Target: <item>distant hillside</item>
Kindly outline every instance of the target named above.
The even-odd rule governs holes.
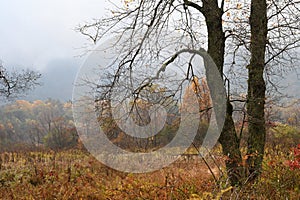
[[[287,76],[286,81],[283,82],[283,84],[287,86],[285,90],[281,91],[284,93],[286,92],[288,95],[293,96],[296,98],[300,98],[300,74],[298,74],[294,72],[292,72]]]
[[[42,85],[37,88],[32,92],[27,95],[25,99],[28,100],[33,100],[38,99],[45,100],[49,98],[56,99],[63,101],[71,100],[72,96],[73,84],[75,80],[77,72],[79,69],[79,64],[74,61],[68,60],[64,60],[55,60],[49,63],[45,69],[45,70],[41,71],[42,75],[42,80],[41,78]],[[295,98],[300,98],[300,77],[294,72],[292,72],[287,75],[285,79],[279,81],[280,86],[282,87],[279,91]]]
[[[45,100],[49,98],[56,99],[63,101],[71,100],[72,96],[73,84],[75,80],[77,72],[79,68],[79,64],[68,60],[54,60],[48,64],[45,70],[41,71],[42,75],[42,80],[41,78],[42,85],[37,87],[34,91],[28,94],[25,99],[29,100],[33,100],[38,99]]]

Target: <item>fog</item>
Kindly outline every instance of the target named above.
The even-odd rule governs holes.
[[[35,69],[42,73],[43,77],[41,81],[43,85],[37,88],[36,91],[29,93],[27,99],[36,99],[34,98],[44,99],[50,97],[55,99],[66,100],[71,99],[73,83],[77,71],[85,57],[84,53],[87,46],[93,48],[93,44],[82,35],[74,30],[78,25],[101,17],[105,15],[106,11],[109,12],[110,7],[108,1],[98,0],[75,0],[77,1],[67,0],[62,1],[58,0],[47,1],[27,0],[11,0],[9,1],[0,1],[0,22],[1,26],[0,31],[0,59],[6,68],[10,69],[15,68],[30,68]],[[282,91],[293,95],[300,96],[299,80],[294,72],[284,83],[289,88]],[[119,4],[121,1],[114,0]]]

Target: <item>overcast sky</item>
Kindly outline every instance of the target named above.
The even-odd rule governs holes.
[[[77,70],[83,61],[85,57],[79,57],[84,51],[83,47],[87,44],[92,44],[85,37],[74,30],[80,24],[102,17],[108,12],[109,4],[106,0],[0,0],[0,60],[7,69],[18,68],[30,68],[35,69],[41,72],[43,77],[42,82],[44,85],[36,89],[35,93],[30,93],[29,99],[39,98],[44,99],[49,97],[64,100],[71,99],[73,83]],[[121,2],[121,0],[116,0],[116,2]]]
[[[6,67],[16,66],[27,67],[33,67],[39,69],[45,68],[50,61],[57,59],[76,59],[80,62],[79,58],[74,57],[83,51],[78,49],[86,43],[87,39],[73,30],[80,22],[81,24],[94,18],[99,18],[104,15],[108,3],[104,0],[0,0],[0,58]]]
[[[0,59],[3,63],[5,67],[9,69],[13,67],[32,68],[39,70],[43,76],[44,86],[37,89],[35,94],[32,94],[31,98],[40,98],[39,94],[44,98],[50,97],[64,100],[71,99],[73,83],[77,70],[82,63],[85,57],[77,57],[85,51],[81,48],[87,43],[92,44],[86,38],[74,30],[78,25],[96,18],[100,18],[106,14],[110,8],[107,0],[0,0]],[[299,80],[293,79],[298,81],[289,85],[293,86],[299,86]],[[117,3],[123,2],[121,0],[111,0]],[[300,91],[296,87],[292,91]],[[56,81],[60,78],[60,82]]]

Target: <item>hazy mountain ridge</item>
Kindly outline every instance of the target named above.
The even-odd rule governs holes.
[[[45,69],[41,71],[42,75],[41,86],[39,86],[33,91],[26,95],[25,100],[34,100],[38,99],[45,100],[49,98],[56,99],[63,101],[67,101],[72,99],[72,95],[73,87],[77,72],[79,69],[79,65],[73,61],[67,60],[54,60],[49,63]]]
[[[67,101],[72,99],[72,93],[75,79],[78,71],[80,67],[79,63],[75,62],[74,60],[62,59],[58,59],[52,61],[48,63],[47,67],[43,70],[39,71],[42,73],[42,77],[41,81],[42,85],[37,87],[34,91],[30,92],[25,96],[19,98],[29,100],[34,100],[38,99],[45,100],[49,98],[56,99],[63,101]],[[279,82],[280,86],[279,91],[284,94],[285,94],[294,98],[300,98],[300,77],[296,72],[292,72],[288,74]]]

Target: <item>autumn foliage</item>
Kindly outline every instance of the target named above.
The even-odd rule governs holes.
[[[298,169],[299,171],[300,167],[300,144],[298,144],[298,146],[292,149],[293,151],[293,153],[294,159],[290,161],[288,161],[288,166],[289,164],[290,169],[294,170]]]

